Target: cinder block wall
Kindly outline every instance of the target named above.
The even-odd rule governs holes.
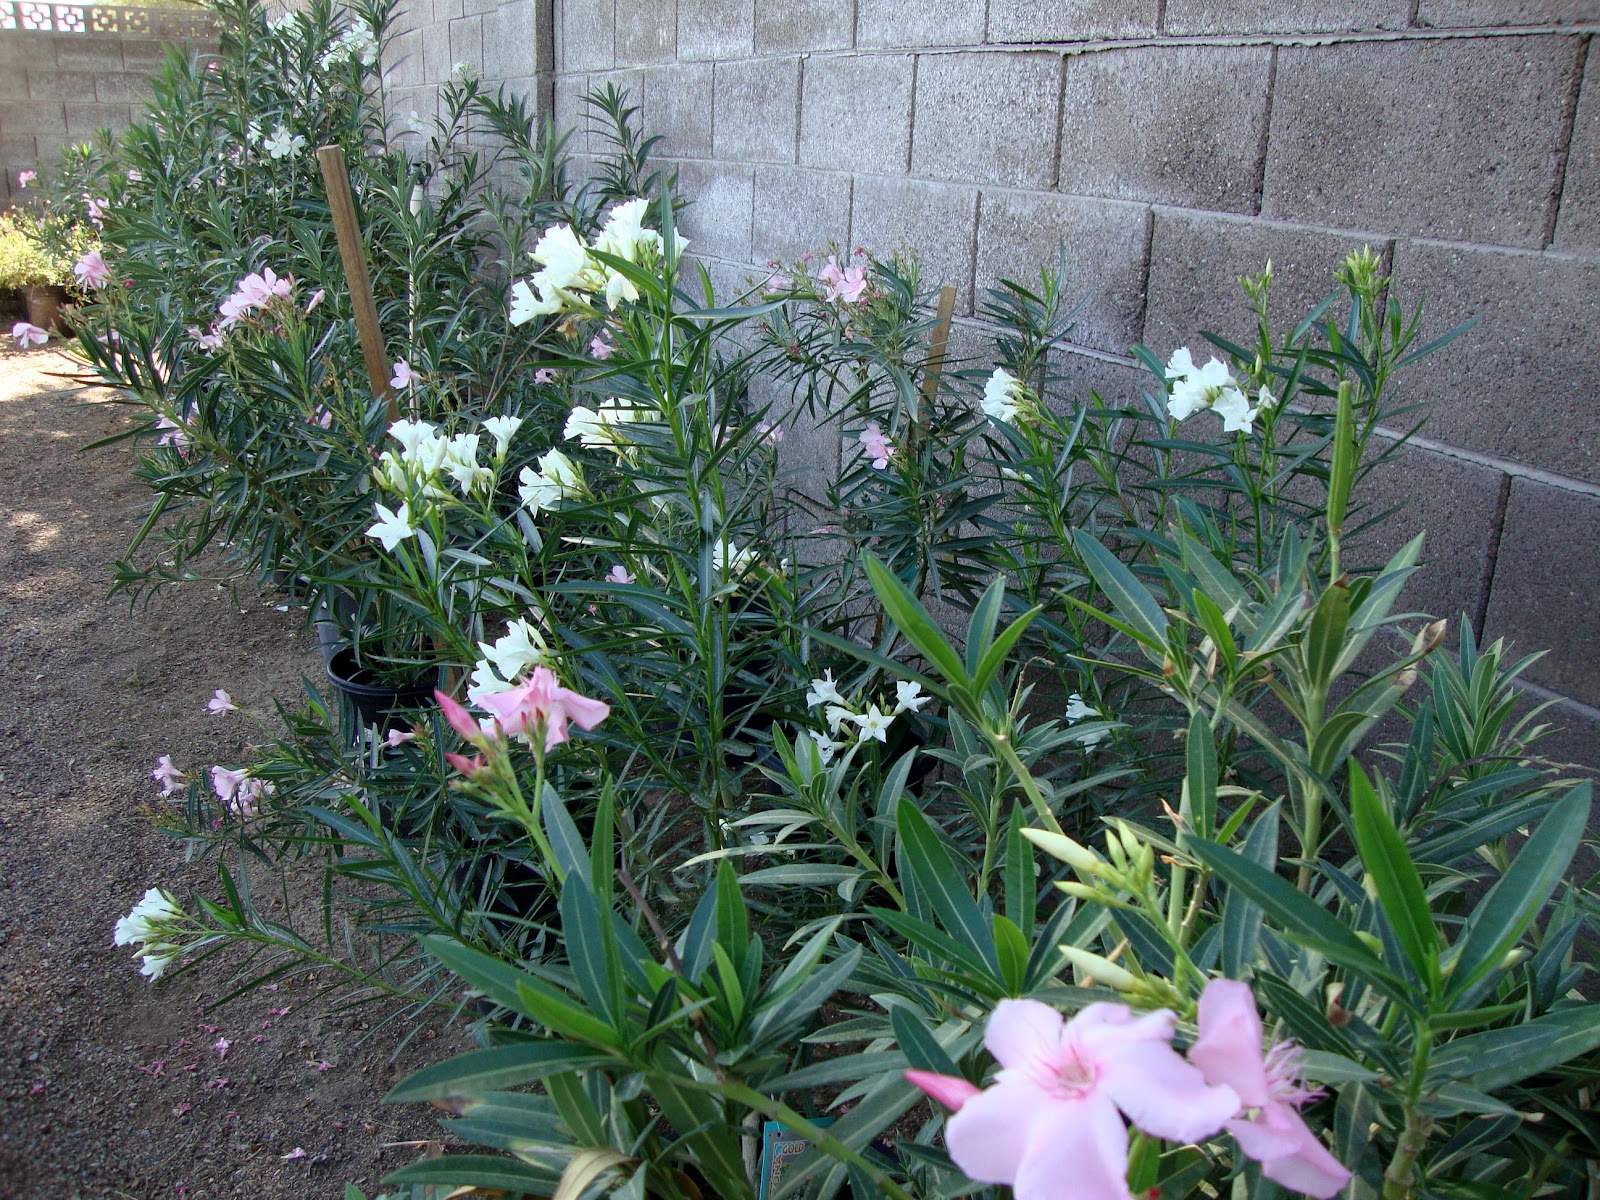
[[[17,174],[24,169],[56,170],[64,146],[89,139],[99,129],[127,130],[148,95],[148,81],[162,62],[166,43],[159,39],[135,37],[119,33],[68,33],[2,30],[0,38],[0,196],[5,202],[17,198]]]
[[[385,83],[391,110],[402,129],[411,111],[428,120],[439,114],[438,88],[462,63],[468,67],[492,90],[499,84],[536,102],[539,113],[548,112],[548,97],[554,40],[548,0],[406,0],[398,10],[385,66]]]
[[[580,122],[582,93],[607,81],[631,88],[695,204],[683,223],[699,249],[729,276],[835,242],[886,252],[904,244],[918,249],[930,274],[958,286],[963,346],[980,345],[982,291],[1000,276],[1031,273],[1066,239],[1069,289],[1093,296],[1063,355],[1069,373],[1111,397],[1145,385],[1125,350],[1141,340],[1163,355],[1207,329],[1247,333],[1251,327],[1235,279],[1273,261],[1279,313],[1301,314],[1331,289],[1333,266],[1363,243],[1379,251],[1401,298],[1427,300],[1430,335],[1476,314],[1476,330],[1401,380],[1404,396],[1432,405],[1425,431],[1367,494],[1378,507],[1401,506],[1386,544],[1426,529],[1428,569],[1413,588],[1413,604],[1550,653],[1528,676],[1560,698],[1558,754],[1600,763],[1600,315],[1600,52],[1590,54],[1599,0],[619,0],[554,0],[554,110],[563,124]]]

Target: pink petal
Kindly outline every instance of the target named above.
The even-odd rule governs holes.
[[[1196,1141],[1215,1134],[1240,1108],[1238,1096],[1228,1087],[1207,1085],[1203,1075],[1167,1044],[1147,1041],[1129,1041],[1116,1046],[1092,1045],[1092,1054],[1099,1070],[1098,1083],[1135,1125],[1148,1133],[1180,1143]]]
[[[949,1117],[946,1126],[946,1142],[952,1159],[969,1178],[980,1183],[1013,1184],[1028,1147],[1033,1124],[1052,1102],[1043,1092],[1024,1081],[1009,1081],[996,1084],[967,1100],[960,1111]],[[1005,1001],[1001,1003],[1033,1003]]]
[[[1015,1200],[1055,1200],[1068,1195],[1074,1200],[1133,1200],[1126,1181],[1128,1158],[1128,1133],[1112,1102],[1093,1093],[1075,1101],[1050,1103],[1034,1122],[1029,1145],[1014,1181]]]
[[[1262,1026],[1251,989],[1242,982],[1218,978],[1208,982],[1198,1002],[1198,1037],[1188,1051],[1189,1060],[1199,1068],[1208,1082],[1230,1086],[1247,1107],[1260,1107],[1271,1101],[1271,1089],[1264,1063],[1262,1045]]]
[[[919,1070],[906,1070],[905,1078],[934,1100],[954,1112],[958,1112],[967,1101],[980,1094],[980,1089],[964,1078]]]
[[[998,1004],[988,1020],[984,1037],[985,1046],[1002,1067],[1009,1069],[1035,1060],[1059,1046],[1064,1025],[1063,1017],[1054,1009],[1038,1001],[1005,999]]]
[[[1325,1200],[1337,1195],[1351,1179],[1351,1174],[1326,1148],[1292,1107],[1278,1102],[1263,1107],[1253,1121],[1230,1121],[1227,1126],[1244,1154],[1262,1163],[1263,1176],[1282,1186]]]
[[[591,730],[609,716],[609,705],[604,702],[587,697],[563,687],[557,687],[555,691],[555,698],[570,719],[585,731]]]

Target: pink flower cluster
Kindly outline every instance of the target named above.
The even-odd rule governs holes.
[[[860,264],[839,268],[836,255],[830,255],[826,263],[819,272],[817,278],[823,289],[823,299],[829,302],[856,304],[865,301],[869,283],[866,264]]]
[[[592,730],[609,716],[609,706],[602,701],[586,697],[561,685],[552,670],[539,666],[534,668],[522,683],[507,690],[479,696],[478,705],[493,714],[492,728],[497,737],[513,737],[543,730],[545,752],[569,740],[568,724],[575,724],[586,731]],[[441,691],[436,691],[435,696],[448,723],[462,737],[481,749],[487,746],[488,736],[463,705]],[[462,773],[471,774],[480,768],[481,762],[450,754],[449,759]]]
[[[269,268],[264,268],[261,272],[249,274],[238,281],[232,294],[219,305],[220,320],[213,326],[213,332],[230,327],[257,309],[263,307],[274,297],[287,297],[292,294],[294,280],[290,277],[280,278]]]
[[[99,289],[112,280],[113,275],[99,250],[89,250],[74,264],[73,271],[81,287],[88,289]]]
[[[995,1008],[985,1031],[985,1046],[1002,1066],[993,1084],[982,1091],[963,1078],[908,1070],[907,1079],[954,1112],[946,1126],[946,1141],[954,1163],[973,1181],[1012,1185],[1018,1200],[1046,1200],[1062,1194],[1063,1180],[1073,1180],[1073,1195],[1084,1200],[1134,1200],[1127,1186],[1129,1123],[1148,1135],[1180,1143],[1201,1141],[1226,1129],[1269,1180],[1323,1200],[1335,1196],[1351,1177],[1304,1123],[1296,1108],[1315,1096],[1296,1081],[1296,1050],[1288,1043],[1263,1053],[1261,1022],[1248,986],[1221,978],[1209,982],[1199,1002],[1199,1035],[1185,1059],[1171,1045],[1177,1017],[1167,1009],[1136,1016],[1126,1005],[1096,1002],[1066,1022],[1053,1008],[1033,1000],[1004,1000]]]
[[[859,441],[865,453],[872,461],[873,468],[885,469],[893,452],[893,445],[889,442],[878,423],[874,421],[869,423],[859,436]]]

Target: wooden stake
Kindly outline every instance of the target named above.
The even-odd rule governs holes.
[[[936,323],[931,334],[928,363],[922,387],[924,407],[931,405],[936,396],[939,379],[943,368],[956,295],[955,286],[946,284],[942,286],[936,310]]]
[[[340,146],[326,145],[316,151],[321,169],[371,389],[375,397],[387,400],[387,422],[392,425],[399,417],[395,394],[389,383],[390,364],[384,347],[344,154]]]

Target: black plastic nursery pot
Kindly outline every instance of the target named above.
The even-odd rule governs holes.
[[[403,714],[429,704],[437,683],[437,671],[429,670],[422,679],[403,685],[384,684],[368,669],[359,664],[353,649],[344,646],[329,657],[326,668],[327,677],[340,697],[342,715],[351,718],[346,722],[352,741],[358,740],[362,729],[373,729],[380,735],[404,725]]]

